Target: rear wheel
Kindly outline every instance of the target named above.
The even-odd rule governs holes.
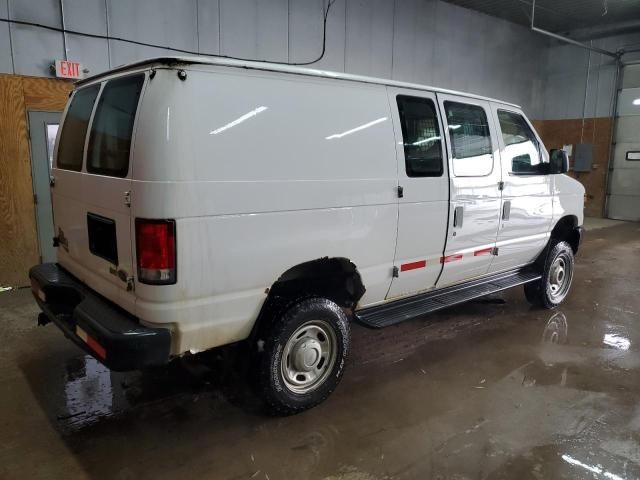
[[[287,415],[301,412],[322,402],[333,392],[341,378],[349,347],[349,338],[350,332],[348,318],[338,305],[326,298],[308,298],[295,303],[266,326],[260,340],[261,350],[258,355],[258,376],[257,381],[260,393],[270,410],[277,414]]]
[[[531,304],[549,309],[557,306],[564,301],[570,289],[573,277],[574,263],[574,256],[572,248],[567,242],[562,241],[555,244],[550,250],[544,263],[542,278],[534,282],[529,283],[524,285],[525,295],[527,299]]]

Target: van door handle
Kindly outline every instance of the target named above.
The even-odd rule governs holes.
[[[457,206],[454,210],[454,214],[453,227],[462,227],[463,223],[463,207],[461,206]]]
[[[502,220],[509,220],[510,215],[510,211],[511,201],[507,200],[508,201],[504,201],[503,206],[502,216]]]

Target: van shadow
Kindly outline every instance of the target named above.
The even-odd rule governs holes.
[[[117,419],[129,414],[136,415],[151,415],[153,410],[162,416],[181,417],[182,406],[193,404],[203,398],[208,398],[219,407],[236,408],[250,415],[263,415],[262,404],[253,393],[247,380],[246,368],[238,357],[242,354],[240,346],[234,345],[176,360],[164,366],[129,372],[113,372],[89,355],[81,354],[70,357],[61,363],[59,356],[47,355],[45,351],[39,355],[20,358],[19,365],[36,398],[56,429],[65,437],[110,419]]]

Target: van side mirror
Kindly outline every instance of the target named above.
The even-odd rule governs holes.
[[[569,167],[567,152],[561,149],[551,149],[550,152],[550,174],[562,174],[567,172]]]

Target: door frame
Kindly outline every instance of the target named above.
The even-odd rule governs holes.
[[[39,207],[42,203],[43,192],[39,191],[44,189],[44,185],[38,185],[39,181],[35,155],[40,156],[43,152],[38,151],[43,148],[48,172],[46,185],[49,186],[50,182],[52,165],[49,161],[49,154],[54,156],[59,134],[59,128],[56,136],[56,140],[51,151],[49,151],[48,141],[47,126],[54,123],[59,126],[61,122],[63,111],[27,109],[26,114],[30,164],[32,193],[32,197],[34,208],[34,216],[38,249],[39,261],[55,261],[55,251],[52,244],[52,239],[54,235],[53,216],[53,211],[51,207],[51,193],[50,188],[47,189],[49,198],[51,224],[49,229],[41,225]],[[40,134],[34,131],[35,123],[43,121],[44,126],[43,136],[44,141],[43,146],[34,145],[34,139],[38,138]],[[48,239],[51,243],[50,249],[45,248],[48,235],[52,237]],[[50,121],[56,115],[57,122]],[[42,124],[37,126],[38,129],[43,126]],[[36,118],[42,116],[46,118]]]

